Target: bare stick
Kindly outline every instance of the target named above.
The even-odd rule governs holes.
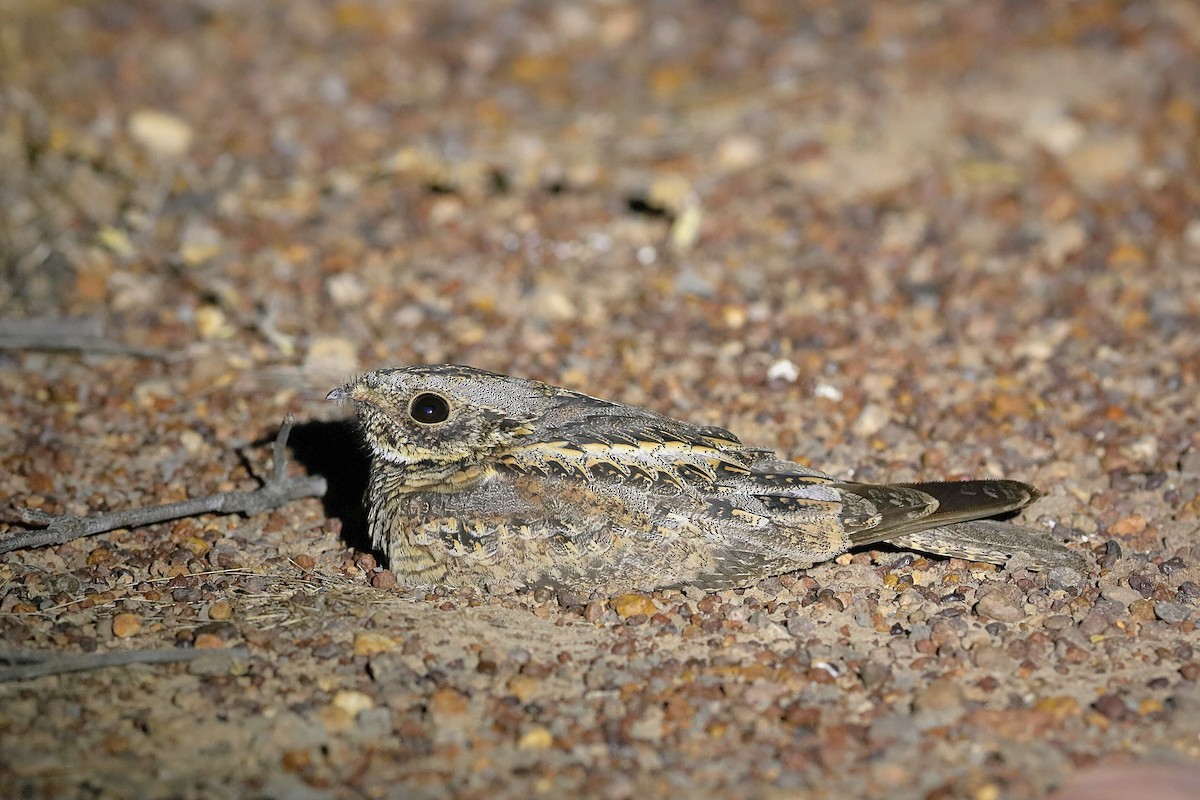
[[[295,420],[289,413],[281,426],[273,445],[273,467],[271,476],[260,488],[250,491],[221,492],[175,503],[86,516],[55,516],[34,508],[20,511],[22,520],[27,524],[45,526],[42,530],[20,533],[0,541],[0,555],[14,550],[54,545],[121,528],[129,528],[208,513],[254,515],[279,507],[296,499],[324,496],[327,486],[323,476],[309,476],[290,478],[286,476],[287,441]]]
[[[74,352],[120,355],[164,361],[170,361],[178,355],[161,349],[129,345],[109,340],[93,339],[78,339],[64,336],[51,339],[36,336],[28,337],[6,335],[0,337],[0,350],[29,351]]]
[[[176,353],[161,349],[124,344],[104,337],[103,321],[94,317],[72,318],[39,317],[24,319],[0,319],[0,350],[79,352],[124,355],[159,360],[171,360],[180,356]]]
[[[225,657],[231,659],[244,659],[248,657],[247,648],[241,647],[226,649],[201,649],[111,651],[99,653],[22,652],[10,653],[0,652],[0,662],[14,665],[0,668],[0,682],[22,680],[48,675],[85,671],[115,666],[121,666],[139,663],[169,663],[187,661],[208,657]]]

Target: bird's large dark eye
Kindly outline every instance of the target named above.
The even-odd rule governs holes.
[[[431,393],[423,393],[416,396],[412,401],[409,408],[409,413],[413,420],[419,423],[428,425],[440,423],[448,418],[450,410],[448,402],[439,395]]]

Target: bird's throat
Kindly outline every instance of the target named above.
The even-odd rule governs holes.
[[[403,490],[417,489],[433,492],[458,492],[472,487],[486,480],[495,474],[495,468],[473,460],[455,460],[443,461],[430,459],[398,463],[379,459],[374,470],[389,484]]]

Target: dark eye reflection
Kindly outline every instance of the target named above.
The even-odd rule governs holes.
[[[409,407],[409,413],[412,419],[421,424],[430,425],[442,422],[448,418],[450,410],[449,405],[445,398],[433,393],[422,393],[414,397]]]

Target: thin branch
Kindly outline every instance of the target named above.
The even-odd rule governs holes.
[[[0,651],[0,662],[14,665],[0,668],[0,682],[23,680],[48,675],[94,670],[114,666],[122,666],[140,663],[151,664],[189,661],[211,656],[233,659],[246,659],[249,651],[244,647],[225,649],[200,649],[111,651],[99,653],[22,652],[7,653]]]
[[[73,352],[121,355],[164,361],[169,361],[179,356],[176,352],[159,349],[126,344],[109,340],[91,339],[80,339],[64,336],[50,338],[33,336],[24,337],[9,335],[0,336],[0,350],[26,351]]]
[[[283,484],[288,480],[286,474],[287,452],[287,441],[295,422],[293,415],[288,411],[273,443],[272,450],[272,478],[267,484]],[[324,493],[324,481],[322,481],[322,496]]]
[[[20,533],[0,541],[0,555],[15,550],[55,545],[120,528],[130,528],[208,513],[256,515],[298,499],[324,496],[327,488],[325,478],[317,475],[290,478],[286,476],[287,441],[294,423],[294,417],[289,413],[281,426],[273,446],[273,466],[270,479],[256,490],[220,492],[175,503],[85,516],[55,516],[37,509],[24,509],[20,513],[22,521],[29,525],[46,526],[41,530]]]
[[[177,358],[180,354],[163,349],[131,345],[105,338],[103,328],[103,321],[94,317],[70,318],[40,317],[25,319],[0,319],[0,350],[76,352],[112,354],[168,361]]]

